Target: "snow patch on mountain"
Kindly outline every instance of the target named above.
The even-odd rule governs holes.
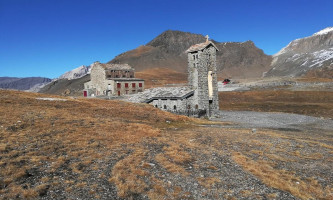
[[[329,49],[317,51],[318,52],[313,52],[312,55],[313,55],[315,59],[313,61],[312,59],[312,64],[308,67],[311,68],[315,66],[318,67],[322,66],[323,63],[328,60],[333,59],[333,48],[329,48]]]
[[[91,66],[87,66],[83,65],[79,67],[65,73],[58,78],[59,79],[69,79],[67,80],[77,79],[82,77],[88,74],[90,74],[91,68]]]
[[[323,35],[333,31],[333,27],[328,27],[320,31],[313,34],[313,36],[319,35]]]

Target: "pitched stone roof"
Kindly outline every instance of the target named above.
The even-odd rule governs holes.
[[[99,65],[101,66],[105,69],[112,70],[121,70],[134,71],[134,67],[133,69],[130,65],[126,64],[107,64],[96,62],[98,63],[94,63]]]
[[[219,50],[215,45],[214,43],[210,41],[206,41],[206,42],[193,45],[188,49],[187,48],[186,53],[199,51],[204,49],[205,48],[210,45],[213,45],[216,49],[218,52]]]
[[[132,95],[128,100],[132,102],[148,103],[155,99],[183,99],[193,94],[194,91],[188,87],[161,87],[159,88],[154,88],[148,89],[143,92],[141,92],[137,94]]]

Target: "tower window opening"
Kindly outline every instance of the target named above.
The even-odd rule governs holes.
[[[175,104],[174,106],[174,110],[178,109],[177,108]]]
[[[167,107],[168,106],[164,105],[164,109],[167,109]]]

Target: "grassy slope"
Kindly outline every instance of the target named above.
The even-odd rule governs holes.
[[[225,110],[247,110],[251,111],[274,112],[281,112],[303,114],[312,116],[333,118],[333,92],[323,91],[289,91],[285,90],[267,91],[263,90],[263,91],[230,92],[219,92],[219,99],[220,109]]]
[[[145,80],[145,88],[159,87],[163,87],[167,84],[186,84],[187,82],[187,75],[186,73],[182,73],[171,69],[163,68],[154,68],[152,69],[148,69],[141,72],[136,72],[135,75],[137,78],[141,78]]]
[[[97,199],[102,198],[116,199],[120,198],[181,199],[196,199],[204,197],[212,199],[245,198],[282,198],[283,194],[290,194],[302,198],[331,198],[332,185],[329,167],[332,163],[333,140],[331,135],[258,130],[257,134],[252,134],[248,129],[236,130],[228,128],[214,128],[197,126],[208,122],[175,115],[161,111],[145,104],[132,104],[123,102],[86,99],[67,99],[67,101],[51,101],[37,100],[36,97],[51,97],[39,94],[0,90],[0,198],[9,199],[35,198],[42,197],[49,199],[66,198],[66,199],[81,198]],[[258,184],[256,178],[260,179],[260,184],[254,187],[251,183]],[[258,188],[267,188],[259,191]]]

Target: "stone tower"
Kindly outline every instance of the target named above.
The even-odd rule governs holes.
[[[208,40],[208,36],[206,36],[207,40],[203,43],[193,45],[186,51],[188,54],[188,83],[190,87],[194,90],[193,103],[195,109],[205,110],[208,117],[216,116],[218,114],[219,106],[218,97],[217,76],[216,57],[216,53],[218,50],[214,43]]]

